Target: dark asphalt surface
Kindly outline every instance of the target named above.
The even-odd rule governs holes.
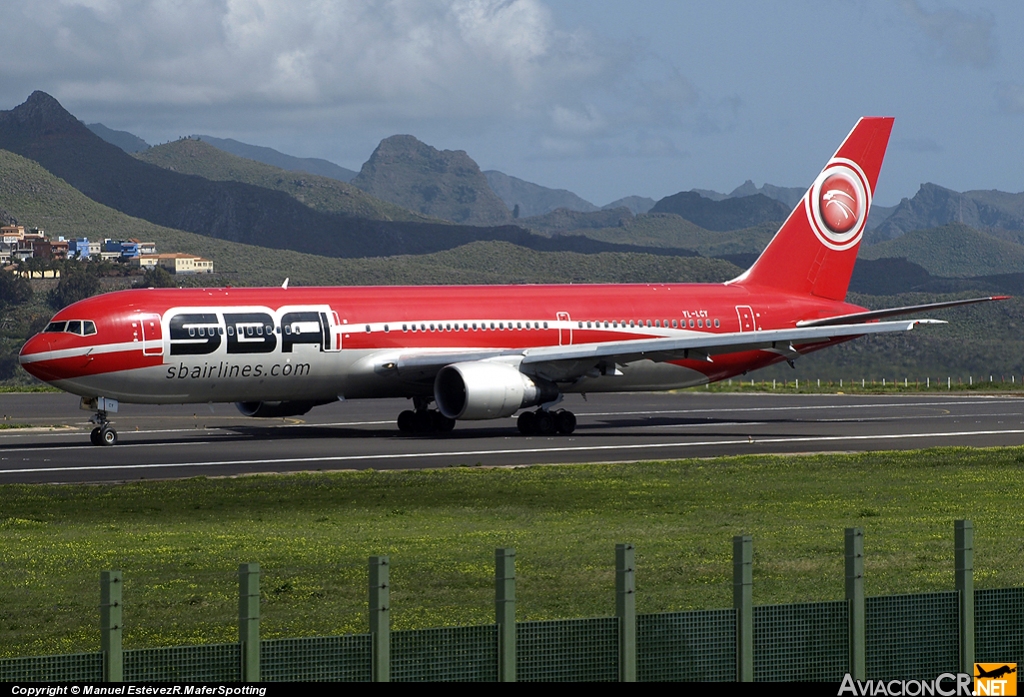
[[[305,416],[288,419],[254,419],[242,416],[232,405],[145,406],[123,404],[114,420],[121,442],[115,447],[93,447],[88,439],[90,413],[78,410],[78,398],[67,394],[0,394],[0,419],[34,427],[0,430],[0,482],[92,482],[276,472],[357,469],[401,469],[472,465],[499,466],[562,463],[605,462],[764,453],[830,452],[920,448],[946,445],[1007,446],[1024,444],[1024,398],[1012,396],[944,395],[867,396],[835,395],[706,394],[672,393],[570,396],[560,406],[575,411],[580,424],[572,436],[519,436],[513,418],[480,422],[461,422],[445,437],[400,437],[393,421],[410,403],[404,400],[353,401],[318,407]]]

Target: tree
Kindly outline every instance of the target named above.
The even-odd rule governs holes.
[[[175,278],[163,268],[159,266],[154,266],[146,271],[142,278],[137,281],[133,286],[137,288],[171,288],[177,286]]]
[[[4,271],[0,270],[0,308],[12,305],[18,305],[26,302],[31,299],[33,292],[30,282],[26,278]]]
[[[47,301],[50,306],[58,310],[73,303],[96,294],[100,292],[100,283],[98,278],[85,264],[67,264],[59,284],[47,294]]]

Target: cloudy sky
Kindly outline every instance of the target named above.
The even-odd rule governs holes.
[[[896,125],[875,201],[890,206],[928,180],[955,189],[1024,190],[1024,6],[1019,0],[968,2],[957,0],[788,0],[784,3],[744,0],[698,3],[663,0],[176,0],[2,0],[5,49],[0,56],[0,109],[14,108],[36,89],[48,92],[79,118],[132,132],[155,144],[195,132],[233,138],[303,156],[322,157],[357,170],[383,136],[407,132],[440,149],[464,149],[485,169],[496,169],[543,185],[569,189],[599,205],[632,193],[657,198],[693,187],[728,191],[745,181],[806,187],[860,115],[895,115]]]

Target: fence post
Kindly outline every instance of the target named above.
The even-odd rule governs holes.
[[[498,633],[498,681],[503,682],[516,682],[516,659],[515,588],[515,550],[511,548],[498,548],[495,552],[495,614]]]
[[[122,591],[123,587],[122,574],[120,570],[107,570],[100,573],[100,604],[101,650],[103,654],[103,682],[123,682],[123,673],[122,630],[123,618]]]
[[[748,535],[738,535],[733,537],[733,603],[736,613],[737,659],[737,682],[753,682],[753,610],[752,587],[752,537]]]
[[[968,520],[956,520],[955,525],[955,585],[960,597],[960,671],[974,675],[975,647],[974,618],[974,590],[973,567],[974,548],[973,539],[973,523]]]
[[[616,544],[616,615],[619,619],[619,681],[624,682],[636,682],[636,617],[635,574],[635,549],[633,544]]]
[[[260,664],[260,569],[258,563],[244,563],[239,565],[239,583],[238,588],[239,596],[238,633],[241,652],[241,661],[242,681],[248,683],[261,681]]]
[[[369,586],[370,630],[372,637],[372,682],[390,682],[390,602],[389,557],[384,555],[369,557]]]
[[[866,680],[866,620],[865,609],[863,528],[845,528],[845,594],[848,602],[849,624],[849,672],[855,680]]]

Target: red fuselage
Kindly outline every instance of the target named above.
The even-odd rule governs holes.
[[[38,378],[84,396],[107,396],[129,402],[164,402],[320,399],[429,394],[428,384],[376,376],[367,357],[391,353],[581,345],[602,342],[791,328],[799,321],[852,313],[863,309],[847,303],[753,287],[724,284],[649,284],[643,285],[480,286],[211,289],[153,289],[116,292],[84,300],[61,310],[51,322],[94,322],[95,334],[48,330],[31,338],[20,353],[23,366]],[[745,351],[705,360],[681,360],[620,376],[585,378],[565,391],[663,389],[720,380],[782,360],[783,355],[770,351]],[[835,342],[812,344],[817,349]]]

